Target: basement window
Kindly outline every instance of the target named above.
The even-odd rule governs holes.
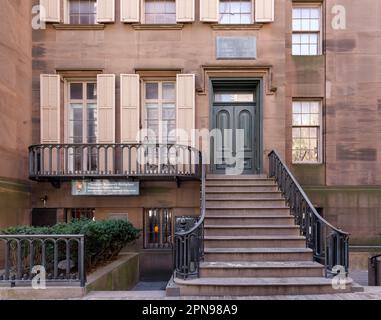
[[[172,210],[168,208],[153,208],[149,209],[144,209],[144,249],[168,249],[172,248]]]
[[[66,212],[66,222],[68,222],[68,223],[74,220],[87,219],[91,220],[95,218],[95,208],[70,208],[65,210]]]

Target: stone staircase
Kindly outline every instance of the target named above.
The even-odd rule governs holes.
[[[251,296],[336,293],[349,292],[351,288],[350,282],[344,290],[333,290],[331,279],[327,279],[323,276],[324,266],[313,261],[312,250],[306,248],[306,242],[304,237],[300,235],[298,226],[296,226],[285,201],[274,180],[262,175],[232,176],[208,175],[206,182],[206,213],[204,230],[205,256],[200,266],[200,277],[196,279],[173,279],[167,288],[167,292],[171,295],[177,290],[178,295],[219,296]]]

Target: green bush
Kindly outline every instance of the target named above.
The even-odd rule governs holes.
[[[97,264],[109,261],[118,255],[125,246],[140,237],[140,230],[136,229],[131,223],[121,220],[112,220],[100,221],[86,220],[82,219],[67,223],[61,223],[51,227],[31,227],[25,226],[11,227],[0,231],[0,234],[17,235],[48,235],[52,234],[69,235],[85,235],[85,250],[86,264],[88,269],[94,268]],[[77,259],[77,243],[71,241],[70,245],[71,259],[76,265]],[[47,261],[52,260],[54,252],[54,246],[49,241],[46,245],[46,253]],[[60,259],[65,259],[66,251],[64,242],[60,242],[59,249]],[[39,250],[35,250],[35,259],[38,260],[37,254]],[[27,251],[25,254],[28,255]]]

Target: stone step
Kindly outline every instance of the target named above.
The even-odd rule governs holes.
[[[270,179],[266,174],[248,175],[231,175],[213,174],[209,174],[206,176],[206,180],[208,181],[213,180],[257,180]]]
[[[244,193],[251,192],[272,192],[279,191],[277,186],[275,185],[263,185],[243,186],[235,185],[231,186],[227,185],[220,185],[218,186],[208,186],[206,187],[206,191],[207,193],[212,192],[233,193],[246,192]]]
[[[243,224],[235,225],[219,225],[205,224],[204,228],[206,236],[269,236],[273,235],[280,236],[296,236],[300,235],[300,231],[298,226],[292,225],[247,225]]]
[[[278,191],[268,192],[232,192],[227,190],[226,192],[212,192],[208,190],[206,190],[206,200],[230,200],[241,199],[245,200],[260,199],[266,198],[264,199],[283,199],[283,197],[282,193]]]
[[[179,292],[181,296],[258,296],[281,295],[294,295],[317,294],[342,293],[351,291],[351,282],[347,280],[346,289],[335,290],[332,285],[332,280],[321,277],[292,277],[276,278],[231,277],[223,278],[207,277],[205,278],[190,279],[184,280],[175,278],[174,282],[179,288]]]
[[[228,208],[224,207],[206,208],[206,215],[210,217],[214,215],[251,215],[249,216],[256,215],[260,216],[267,215],[265,216],[281,215],[290,216],[290,210],[287,206],[281,207],[267,207],[259,206],[255,207],[253,206],[249,208]]]
[[[205,254],[204,261],[208,262],[227,261],[245,261],[249,262],[256,261],[312,261],[313,256],[312,254],[312,250],[308,248],[237,248],[228,248],[223,247],[219,248],[205,248]]]
[[[262,186],[276,186],[276,182],[274,180],[270,179],[256,179],[254,180],[206,180],[206,187],[213,186],[222,186],[226,187],[243,186],[249,187]]]
[[[205,218],[205,223],[207,224],[228,225],[226,226],[242,224],[243,225],[267,225],[271,224],[280,225],[292,225],[294,222],[294,218],[290,215],[261,215],[263,216],[257,215],[209,215],[207,214]]]
[[[245,199],[238,199],[238,198],[234,200],[230,199],[208,200],[206,202],[206,208],[220,208],[218,207],[235,209],[238,208],[247,208],[245,209],[260,207],[285,207],[287,202],[283,199],[274,199],[268,198],[254,199],[249,200]]]
[[[202,262],[200,265],[200,277],[276,277],[323,277],[324,266],[318,263],[309,261],[293,261],[275,262],[273,261],[257,262],[237,261],[231,262]]]
[[[268,248],[306,248],[306,241],[304,237],[300,236],[204,236],[204,242],[205,248]]]

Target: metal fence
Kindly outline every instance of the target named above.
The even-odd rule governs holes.
[[[3,250],[4,254],[3,267],[0,266],[0,285],[5,286],[31,286],[34,278],[45,279],[46,285],[85,286],[86,280],[85,255],[85,240],[84,235],[0,235],[0,243],[3,243]]]

